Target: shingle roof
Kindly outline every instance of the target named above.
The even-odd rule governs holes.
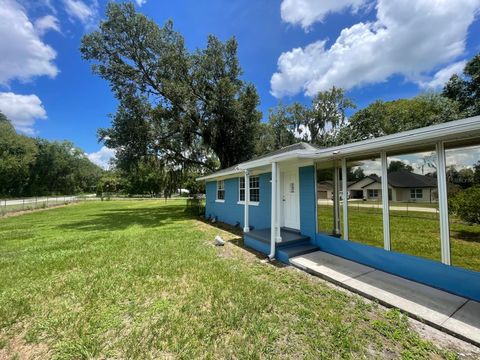
[[[428,176],[418,174],[404,170],[399,170],[388,174],[388,184],[393,187],[400,188],[429,188],[437,186],[437,182],[436,178]],[[367,176],[377,182],[381,182],[381,177],[375,176]]]
[[[290,152],[298,150],[309,150],[313,151],[321,149],[321,147],[311,144],[303,142],[299,142],[279,149],[257,157],[255,157],[249,160],[232,166],[224,169],[219,170],[209,175],[210,176],[214,175],[215,176],[220,176],[223,174],[227,174],[231,172],[236,170],[239,165],[244,164],[248,162],[265,158],[272,156]]]

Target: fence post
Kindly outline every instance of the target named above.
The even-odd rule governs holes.
[[[22,199],[22,209],[24,212],[25,208],[25,199]]]
[[[38,208],[37,204],[37,200],[38,200],[36,195],[35,200],[35,208],[36,210]]]

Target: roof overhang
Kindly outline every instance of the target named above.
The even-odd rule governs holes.
[[[324,160],[328,160],[346,158],[358,158],[362,156],[369,156],[373,154],[378,154],[383,151],[400,153],[402,151],[412,152],[413,151],[422,151],[434,146],[439,141],[443,141],[465,145],[470,140],[480,139],[480,116],[468,118],[421,128],[385,136],[352,143],[344,145],[322,149],[302,150],[296,150],[249,161],[239,164],[233,169],[229,171],[215,173],[205,176],[197,178],[197,181],[233,177],[243,173],[247,170],[250,171],[254,169],[264,168],[274,162],[282,163],[294,160],[301,164],[311,161],[315,161],[320,162]]]
[[[365,155],[377,154],[381,151],[394,152],[398,153],[402,151],[412,151],[426,149],[433,146],[440,141],[444,141],[448,143],[463,145],[468,144],[468,140],[480,139],[480,116],[468,118],[454,121],[412,130],[385,136],[334,147],[319,150],[313,154],[303,155],[316,161],[332,159],[339,159],[348,157],[353,158]]]

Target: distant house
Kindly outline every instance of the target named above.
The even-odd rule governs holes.
[[[434,177],[422,175],[403,170],[389,173],[387,178],[389,191],[389,200],[399,202],[436,202],[438,198],[437,187],[437,181]],[[378,200],[382,200],[381,177],[374,175],[370,175],[348,186],[350,198],[355,199]]]

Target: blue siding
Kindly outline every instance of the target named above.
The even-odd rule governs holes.
[[[300,209],[300,229],[301,233],[315,240],[316,230],[316,198],[315,193],[316,189],[315,182],[315,167],[313,166],[299,167]]]
[[[217,217],[219,221],[234,225],[238,222],[242,228],[244,224],[244,204],[238,204],[239,182],[239,177],[235,178],[225,179],[225,203],[216,202],[216,181],[211,181],[206,183],[206,209],[205,213],[206,217]],[[259,174],[260,186],[260,201],[258,206],[253,205],[249,206],[249,225],[259,229],[269,228],[271,220],[270,216],[271,204],[271,173]]]
[[[379,248],[339,239],[323,234],[317,234],[315,243],[321,250],[359,263],[411,280],[421,283],[465,297],[478,301],[480,301],[480,272],[476,272],[452,266],[445,265],[439,262],[399,253],[391,251],[386,251]]]

